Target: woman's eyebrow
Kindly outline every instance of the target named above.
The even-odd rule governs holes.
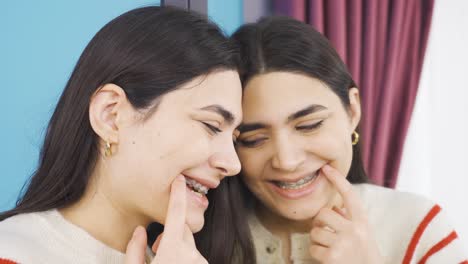
[[[263,129],[269,127],[269,126],[262,123],[243,123],[236,129],[241,133],[243,133],[260,129]]]
[[[317,112],[327,110],[328,108],[322,105],[314,104],[312,104],[290,115],[287,119],[287,123],[304,116]]]
[[[223,118],[228,125],[232,125],[235,119],[234,115],[223,107],[219,105],[215,104],[216,105],[211,105],[200,108],[200,110],[213,112],[223,117]]]
[[[286,123],[288,123],[298,118],[314,113],[322,111],[329,109],[328,108],[322,105],[314,104],[311,105],[306,107],[288,116]],[[253,123],[243,123],[236,129],[241,133],[249,132],[255,130],[269,128],[270,126],[266,124],[260,122],[257,122]]]

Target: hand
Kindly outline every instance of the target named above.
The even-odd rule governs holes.
[[[185,222],[186,216],[186,185],[184,176],[180,175],[174,181],[171,186],[171,190],[167,214],[165,224],[164,232],[160,234],[153,245],[152,250],[157,254],[151,263],[165,264],[167,263],[176,264],[184,264],[189,263],[204,264],[208,263],[196,248],[193,235]],[[140,264],[145,263],[145,256],[147,240],[146,236],[146,232],[144,228],[140,226],[135,229],[134,234],[127,247],[125,264]]]
[[[313,227],[310,233],[311,241],[311,245],[309,250],[312,257],[322,263],[347,263],[370,264],[383,263],[383,259],[369,229],[366,214],[359,198],[352,190],[352,186],[340,172],[328,165],[325,165],[322,170],[323,173],[336,189],[342,197],[344,204],[344,208],[322,208],[314,219],[313,223]]]

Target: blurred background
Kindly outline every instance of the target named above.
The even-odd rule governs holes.
[[[79,1],[47,0],[42,1],[22,0],[2,2],[0,6],[0,87],[3,96],[0,105],[0,138],[3,144],[0,150],[0,211],[12,208],[23,185],[35,169],[47,122],[81,52],[92,37],[104,24],[125,11],[147,5],[171,4],[205,13],[229,35],[243,23],[253,22],[266,15],[277,14],[290,16],[310,24],[329,38],[348,66],[361,91],[364,115],[361,125],[365,166],[372,180],[379,185],[420,194],[439,203],[448,213],[456,229],[468,247],[468,167],[468,96],[467,81],[468,71],[468,1],[458,0],[275,0],[179,0],[164,1],[84,0]]]

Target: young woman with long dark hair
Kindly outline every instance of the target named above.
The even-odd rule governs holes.
[[[370,184],[364,171],[360,154],[359,124],[361,113],[359,90],[341,59],[326,38],[307,24],[285,17],[269,17],[255,23],[242,26],[232,37],[241,47],[241,62],[240,73],[243,86],[243,118],[237,142],[237,150],[242,166],[241,177],[245,186],[246,204],[250,206],[249,223],[255,248],[257,263],[370,263],[466,263],[466,253],[462,251],[461,243],[443,212],[437,204],[412,194],[399,192]]]
[[[59,100],[48,126],[38,166],[13,209],[0,214],[0,263],[113,263],[140,263],[153,257],[150,249],[145,255],[147,237],[144,227],[153,222],[167,225],[163,236],[153,245],[152,240],[148,245],[156,253],[154,261],[159,263],[229,263],[235,249],[249,257],[242,225],[237,224],[241,218],[239,205],[228,200],[229,194],[238,195],[237,180],[221,181],[226,177],[239,173],[240,164],[233,145],[234,130],[241,120],[241,88],[237,68],[237,50],[215,25],[209,22],[201,15],[170,7],[146,7],[127,12],[108,23],[97,33],[84,50]]]

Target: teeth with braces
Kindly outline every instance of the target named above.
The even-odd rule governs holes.
[[[186,184],[193,189],[194,193],[202,195],[206,195],[208,192],[209,188],[192,179],[188,178],[186,178]]]
[[[317,171],[316,173],[312,174],[301,179],[295,182],[287,182],[275,181],[275,184],[279,186],[280,188],[285,189],[298,189],[302,188],[310,183],[318,176],[319,172]]]

